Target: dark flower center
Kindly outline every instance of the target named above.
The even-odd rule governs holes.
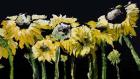
[[[107,13],[106,18],[110,23],[122,23],[126,18],[126,12],[124,7],[120,7],[122,8],[116,8],[112,10]]]
[[[17,23],[15,24],[19,27],[21,28],[19,29],[29,29],[27,28],[31,25],[29,24],[23,23],[22,25]]]
[[[43,52],[50,50],[50,48],[43,44],[40,48]]]

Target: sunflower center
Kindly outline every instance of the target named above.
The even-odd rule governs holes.
[[[40,48],[43,52],[48,51],[51,49],[47,46],[43,44]]]
[[[59,25],[61,26],[58,30],[58,31],[64,33],[61,35],[67,35],[70,31],[70,25],[64,24]]]
[[[57,26],[55,28],[52,33],[52,34],[56,39],[60,40],[64,40],[69,38],[70,29],[70,25],[62,23]]]
[[[31,20],[29,19],[31,19],[30,16],[25,16],[25,14],[19,14],[19,15],[16,19],[15,21],[18,27],[19,25],[20,29],[27,29],[29,27],[30,23]]]
[[[126,16],[126,12],[124,8],[122,7],[118,8],[116,8],[107,13],[106,17],[109,22],[112,23],[121,23],[125,20]]]

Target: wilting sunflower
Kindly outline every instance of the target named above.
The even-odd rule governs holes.
[[[46,39],[39,41],[32,47],[33,55],[36,59],[37,58],[40,62],[41,61],[45,62],[46,59],[48,62],[55,61],[56,57],[55,59],[56,55],[55,57],[58,46],[59,48],[59,43],[57,42],[53,42],[50,38],[46,38]]]
[[[118,38],[122,35],[128,35],[135,36],[136,34],[135,30],[134,29],[135,25],[136,27],[136,22],[138,18],[139,10],[136,5],[137,4],[131,3],[129,3],[129,4],[123,7],[121,6],[118,7],[118,6],[107,14],[107,16],[103,15],[104,16],[99,17],[97,24],[97,28],[104,27],[108,29],[104,31],[111,34],[112,34],[112,35],[114,39],[114,40],[118,40]],[[111,23],[110,20],[112,20],[120,15],[121,17],[121,14],[125,14],[126,11],[126,17],[123,16],[122,18],[125,18],[124,21],[123,21],[119,23],[118,22],[116,23]],[[120,9],[124,8],[125,12]]]
[[[50,29],[48,25],[48,22],[46,20],[42,20],[46,18],[46,16],[44,15],[33,15],[31,16],[27,15],[27,16],[24,14],[20,14],[16,16],[12,16],[5,18],[8,20],[4,20],[2,23],[3,26],[1,27],[5,30],[4,35],[5,38],[8,39],[14,38],[17,41],[19,41],[19,47],[22,48],[25,46],[23,45],[32,45],[34,44],[36,39],[38,39],[42,37],[41,33],[41,29]]]
[[[77,57],[78,56],[83,56],[87,54],[89,54],[89,52],[93,49],[95,49],[95,43],[92,39],[92,36],[89,28],[88,27],[83,25],[84,26],[73,28],[72,27],[71,34],[71,38],[70,39],[63,42],[62,43],[62,44],[64,48],[65,49],[69,52]]]

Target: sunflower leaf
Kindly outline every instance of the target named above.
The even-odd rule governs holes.
[[[8,44],[6,40],[5,41],[1,35],[0,38],[0,45],[4,47],[4,48],[8,47]]]
[[[128,38],[124,36],[123,35],[124,40],[126,43],[127,47],[131,50],[131,55],[132,53],[133,58],[135,61],[137,65],[139,70],[140,70],[140,59],[134,48],[129,39],[130,38]]]

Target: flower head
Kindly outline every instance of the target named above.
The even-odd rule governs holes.
[[[61,24],[55,27],[52,33],[52,37],[56,39],[57,40],[63,40],[71,38],[70,37],[70,33],[71,29],[70,25],[65,24],[61,23]]]
[[[107,58],[110,60],[108,61],[112,61],[110,62],[114,65],[119,63],[120,62],[120,58],[118,57],[120,57],[120,53],[116,50],[112,49],[114,50],[110,52]]]
[[[57,48],[59,47],[59,43],[57,43],[59,42],[55,43],[51,40],[46,38],[46,39],[39,41],[32,47],[33,54],[34,58],[36,58],[40,61],[46,62],[45,61],[45,60],[49,62],[54,61],[55,61],[55,57]]]
[[[42,20],[46,17],[42,15],[32,15],[32,19],[31,16],[27,15],[27,16],[24,14],[18,14],[20,15],[6,17],[10,20],[4,20],[2,23],[3,26],[1,27],[5,30],[4,35],[5,38],[8,39],[14,38],[17,41],[19,41],[19,47],[22,48],[25,46],[23,45],[33,45],[37,39],[41,39],[42,37],[41,33],[41,29],[48,28],[49,28],[48,23],[49,22],[47,22],[44,20]]]
[[[97,28],[98,27],[104,27],[108,29],[103,32],[106,32],[112,34],[112,38],[113,36],[114,40],[118,40],[118,38],[122,35],[128,35],[135,36],[136,34],[135,30],[134,29],[134,28],[136,24],[136,22],[138,18],[139,9],[137,8],[136,4],[132,4],[134,3],[130,4],[129,3],[126,7],[125,5],[126,16],[125,20],[123,22],[119,23],[110,23],[109,20],[106,19],[105,15],[102,16],[98,18]],[[116,17],[115,16],[115,12],[119,13],[117,12],[119,11],[113,11],[114,13],[113,12],[114,15],[111,16],[111,15],[109,15],[111,13],[108,13],[108,18],[110,17],[111,20],[111,17],[114,18],[112,16]]]
[[[63,45],[65,49],[66,47],[68,51],[68,47],[70,52],[71,53],[77,57],[78,56],[83,56],[90,53],[91,50],[94,50],[95,46],[95,42],[92,40],[92,36],[90,32],[90,29],[86,26],[82,26],[80,27],[72,28],[71,33],[71,39],[68,41],[66,41],[71,43],[65,45],[64,43]],[[69,45],[71,46],[66,46]]]

